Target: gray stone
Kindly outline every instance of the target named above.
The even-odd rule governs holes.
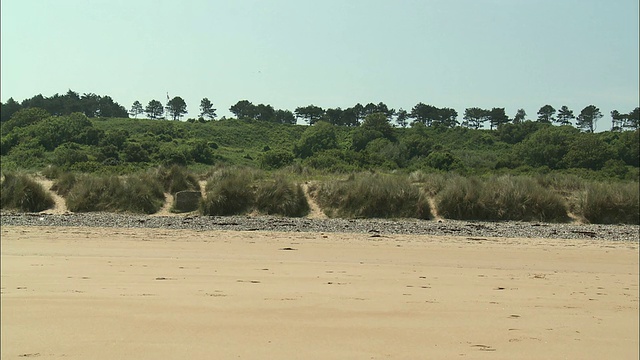
[[[180,191],[175,194],[174,203],[173,207],[175,211],[184,212],[193,211],[198,208],[201,197],[201,193],[198,191]]]

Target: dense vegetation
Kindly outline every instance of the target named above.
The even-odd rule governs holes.
[[[557,111],[549,105],[542,106],[536,120],[526,120],[526,113],[520,109],[512,120],[500,109],[467,108],[461,124],[454,109],[418,104],[410,111],[389,109],[384,103],[359,105],[346,109],[325,109],[312,105],[297,108],[294,112],[274,109],[268,105],[241,101],[230,108],[238,118],[216,120],[210,100],[202,99],[200,118],[183,121],[159,120],[165,115],[178,120],[184,113],[187,105],[177,97],[169,101],[166,108],[154,102],[155,110],[136,102],[129,113],[136,116],[147,110],[151,119],[129,118],[127,112],[109,97],[90,94],[79,95],[70,91],[65,95],[45,98],[40,95],[19,104],[12,100],[2,105],[2,134],[0,148],[3,175],[15,171],[49,171],[72,208],[84,209],[81,200],[94,207],[84,211],[105,210],[155,212],[161,206],[164,192],[199,189],[197,178],[208,181],[201,209],[206,214],[242,213],[254,209],[267,213],[301,216],[308,211],[298,185],[303,180],[325,180],[327,174],[350,174],[374,171],[378,175],[348,180],[327,180],[314,189],[326,212],[332,215],[357,217],[390,216],[431,217],[431,210],[425,196],[435,201],[441,216],[453,218],[541,220],[561,221],[568,213],[581,213],[588,222],[626,221],[637,215],[637,205],[627,203],[638,183],[640,160],[640,134],[637,108],[628,113],[611,112],[614,128],[607,132],[593,133],[593,123],[602,116],[596,107],[589,105],[576,117],[564,106]],[[115,200],[96,197],[94,187],[132,194],[137,192],[146,199],[138,210]],[[284,174],[282,178],[257,178],[258,170]],[[609,188],[618,182],[632,190],[606,192],[602,182]],[[276,197],[289,204],[278,208],[271,205]],[[366,197],[377,204],[358,204],[357,197]],[[405,189],[401,199],[394,193],[382,189]],[[243,175],[227,169],[242,166]],[[298,118],[304,119],[309,125],[295,125]],[[603,211],[605,204],[616,204],[614,209]],[[457,176],[443,180],[445,173]],[[145,183],[150,186],[143,192],[140,187]],[[522,189],[536,189],[536,195]],[[416,184],[423,184],[415,193]],[[487,121],[490,129],[482,128]],[[389,209],[379,209],[385,203]]]

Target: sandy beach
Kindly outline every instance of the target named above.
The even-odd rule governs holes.
[[[240,231],[212,231],[71,227],[2,226],[1,233],[1,359],[45,358],[49,359],[535,359],[639,359],[638,243],[621,241],[451,237],[367,234]]]

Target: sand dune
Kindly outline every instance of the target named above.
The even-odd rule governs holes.
[[[2,226],[1,246],[2,273],[1,359],[44,358],[87,359],[325,359],[329,358],[350,359],[638,359],[638,243],[578,240],[514,239],[473,240],[468,238],[391,235],[373,238],[363,234],[252,232]]]

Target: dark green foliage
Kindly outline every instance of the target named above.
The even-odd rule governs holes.
[[[523,177],[502,176],[492,178],[482,181],[476,178],[465,178],[461,177],[450,179],[447,185],[436,197],[436,206],[439,215],[445,218],[465,220],[509,220],[532,221],[566,221],[568,217],[567,212],[567,206],[564,201],[559,195],[540,186],[534,179]]]
[[[622,223],[629,224],[640,224],[640,206],[639,189],[637,181],[631,183],[592,183],[587,185],[582,197],[580,206],[581,214],[589,223],[616,224]]]
[[[540,129],[545,126],[543,123],[530,121],[523,121],[525,122],[513,123],[506,123],[498,126],[496,134],[499,140],[509,144],[514,144],[518,143],[522,141],[529,135],[536,132]]]
[[[52,208],[54,205],[54,201],[50,194],[38,183],[26,175],[22,174],[16,174],[7,172],[3,174],[3,179],[0,186],[1,190],[0,195],[0,207],[3,209],[14,209],[29,212],[37,212]]]
[[[59,166],[66,168],[70,167],[70,166],[80,162],[84,162],[88,161],[88,157],[85,151],[83,151],[79,145],[75,143],[64,143],[56,148],[53,152],[53,164]]]
[[[159,119],[163,118],[164,108],[161,102],[157,100],[153,99],[149,101],[149,102],[145,108],[145,111],[147,115],[150,119]]]
[[[172,99],[168,101],[166,109],[171,117],[175,120],[179,120],[183,115],[187,113],[187,106],[185,101],[181,97],[177,96]]]
[[[221,169],[217,171],[207,180],[206,191],[206,197],[202,200],[200,208],[203,215],[223,216],[242,214],[248,212],[251,208],[254,202],[254,190],[251,186],[253,176],[249,170],[232,168],[230,169]]]
[[[4,123],[9,120],[12,116],[22,108],[21,105],[12,98],[9,98],[6,103],[0,103],[0,123]]]
[[[547,166],[552,169],[564,168],[563,160],[565,156],[569,151],[571,143],[579,132],[577,129],[567,126],[546,126],[528,137],[517,146],[516,151],[526,164],[534,167]]]
[[[389,170],[401,168],[405,166],[407,159],[407,150],[404,144],[392,142],[385,138],[378,138],[368,143],[368,144],[365,150],[367,163],[372,166],[377,167],[381,167]]]
[[[260,155],[260,164],[262,168],[267,169],[278,169],[289,165],[293,163],[294,158],[293,154],[289,151],[285,150],[270,150],[265,152]]]
[[[304,159],[311,156],[315,153],[326,150],[338,148],[335,126],[324,121],[320,121],[309,127],[305,130],[300,139],[294,146],[293,153],[298,157]]]
[[[164,191],[173,194],[180,191],[189,190],[200,191],[200,186],[198,180],[194,174],[190,172],[184,167],[176,165],[169,167],[162,167],[157,169],[157,175],[162,183]]]
[[[406,151],[406,156],[409,158],[420,156],[428,156],[433,146],[433,143],[427,136],[416,133],[413,133],[406,137],[401,141],[405,145]]]
[[[127,162],[145,162],[149,161],[149,155],[147,151],[138,143],[132,142],[126,142],[123,147],[123,160]]]
[[[208,142],[202,139],[197,139],[190,142],[190,156],[195,162],[210,165],[214,164],[215,158],[213,150],[218,148],[216,143],[212,142]]]
[[[161,145],[158,150],[156,158],[161,164],[165,166],[178,165],[184,166],[192,161],[191,150],[188,146],[184,145],[177,145],[173,143],[167,143]]]
[[[451,153],[446,151],[437,151],[431,153],[426,157],[425,164],[430,167],[435,169],[447,171],[460,168],[461,164],[460,160]]]
[[[164,202],[164,195],[162,186],[156,178],[148,174],[140,174],[123,177],[111,176],[101,176],[103,177],[84,175],[77,179],[75,184],[70,190],[66,198],[67,209],[74,212],[92,212],[96,211],[140,213],[151,214],[157,212],[162,206]]]
[[[55,94],[49,97],[45,97],[40,94],[29,99],[25,99],[21,104],[23,108],[41,108],[53,115],[60,116],[68,115],[77,112],[83,113],[88,117],[128,117],[128,113],[125,108],[117,103],[109,96],[102,96],[91,93],[81,95],[69,89],[65,95]]]
[[[619,158],[629,165],[636,167],[640,166],[640,130],[636,130],[634,131],[627,131],[619,134],[617,141],[613,145],[618,154]]]
[[[363,151],[370,142],[376,139],[384,138],[383,134],[379,131],[360,127],[353,130],[352,137],[351,149],[355,151]]]
[[[414,218],[427,219],[431,217],[431,212],[426,197],[421,194],[418,188],[410,184],[406,179],[398,177],[373,174],[359,174],[342,181],[332,181],[321,184],[317,190],[316,195],[318,203],[329,216],[351,218]]]
[[[256,207],[260,212],[271,215],[279,215],[291,217],[301,217],[309,214],[309,206],[302,188],[299,184],[294,184],[282,177],[278,177],[273,181],[268,181],[261,184],[256,191]]]
[[[395,143],[396,139],[394,130],[389,121],[388,117],[383,113],[378,112],[366,116],[361,126],[362,129],[374,131],[379,132],[385,138]]]
[[[29,125],[37,123],[51,116],[51,114],[45,110],[38,108],[28,108],[17,111],[13,114],[9,120],[2,124],[2,134],[3,136],[9,133],[15,128],[21,127],[25,127]]]
[[[308,167],[332,173],[348,173],[360,169],[360,164],[364,158],[363,154],[348,150],[343,151],[338,149],[334,149],[330,150],[324,151],[315,154],[311,157],[304,160],[303,164]]]
[[[74,113],[70,115],[55,117],[49,117],[31,125],[23,129],[22,138],[31,137],[37,139],[44,146],[46,150],[51,151],[60,145],[66,142],[74,142],[82,144],[85,140],[90,139],[93,143],[94,139],[87,137],[87,130],[93,126],[90,120],[83,113]]]
[[[129,134],[126,130],[122,129],[112,129],[114,130],[109,130],[105,132],[105,134],[101,140],[99,146],[115,146],[118,150],[122,149],[129,136]]]
[[[569,146],[569,149],[563,160],[565,165],[570,168],[583,168],[596,170],[600,170],[604,165],[606,161],[615,157],[614,149],[600,138],[597,134],[589,133],[583,133],[575,137]]]
[[[603,116],[599,109],[593,105],[589,105],[583,109],[576,119],[576,126],[581,129],[593,133],[595,130],[597,121]]]

